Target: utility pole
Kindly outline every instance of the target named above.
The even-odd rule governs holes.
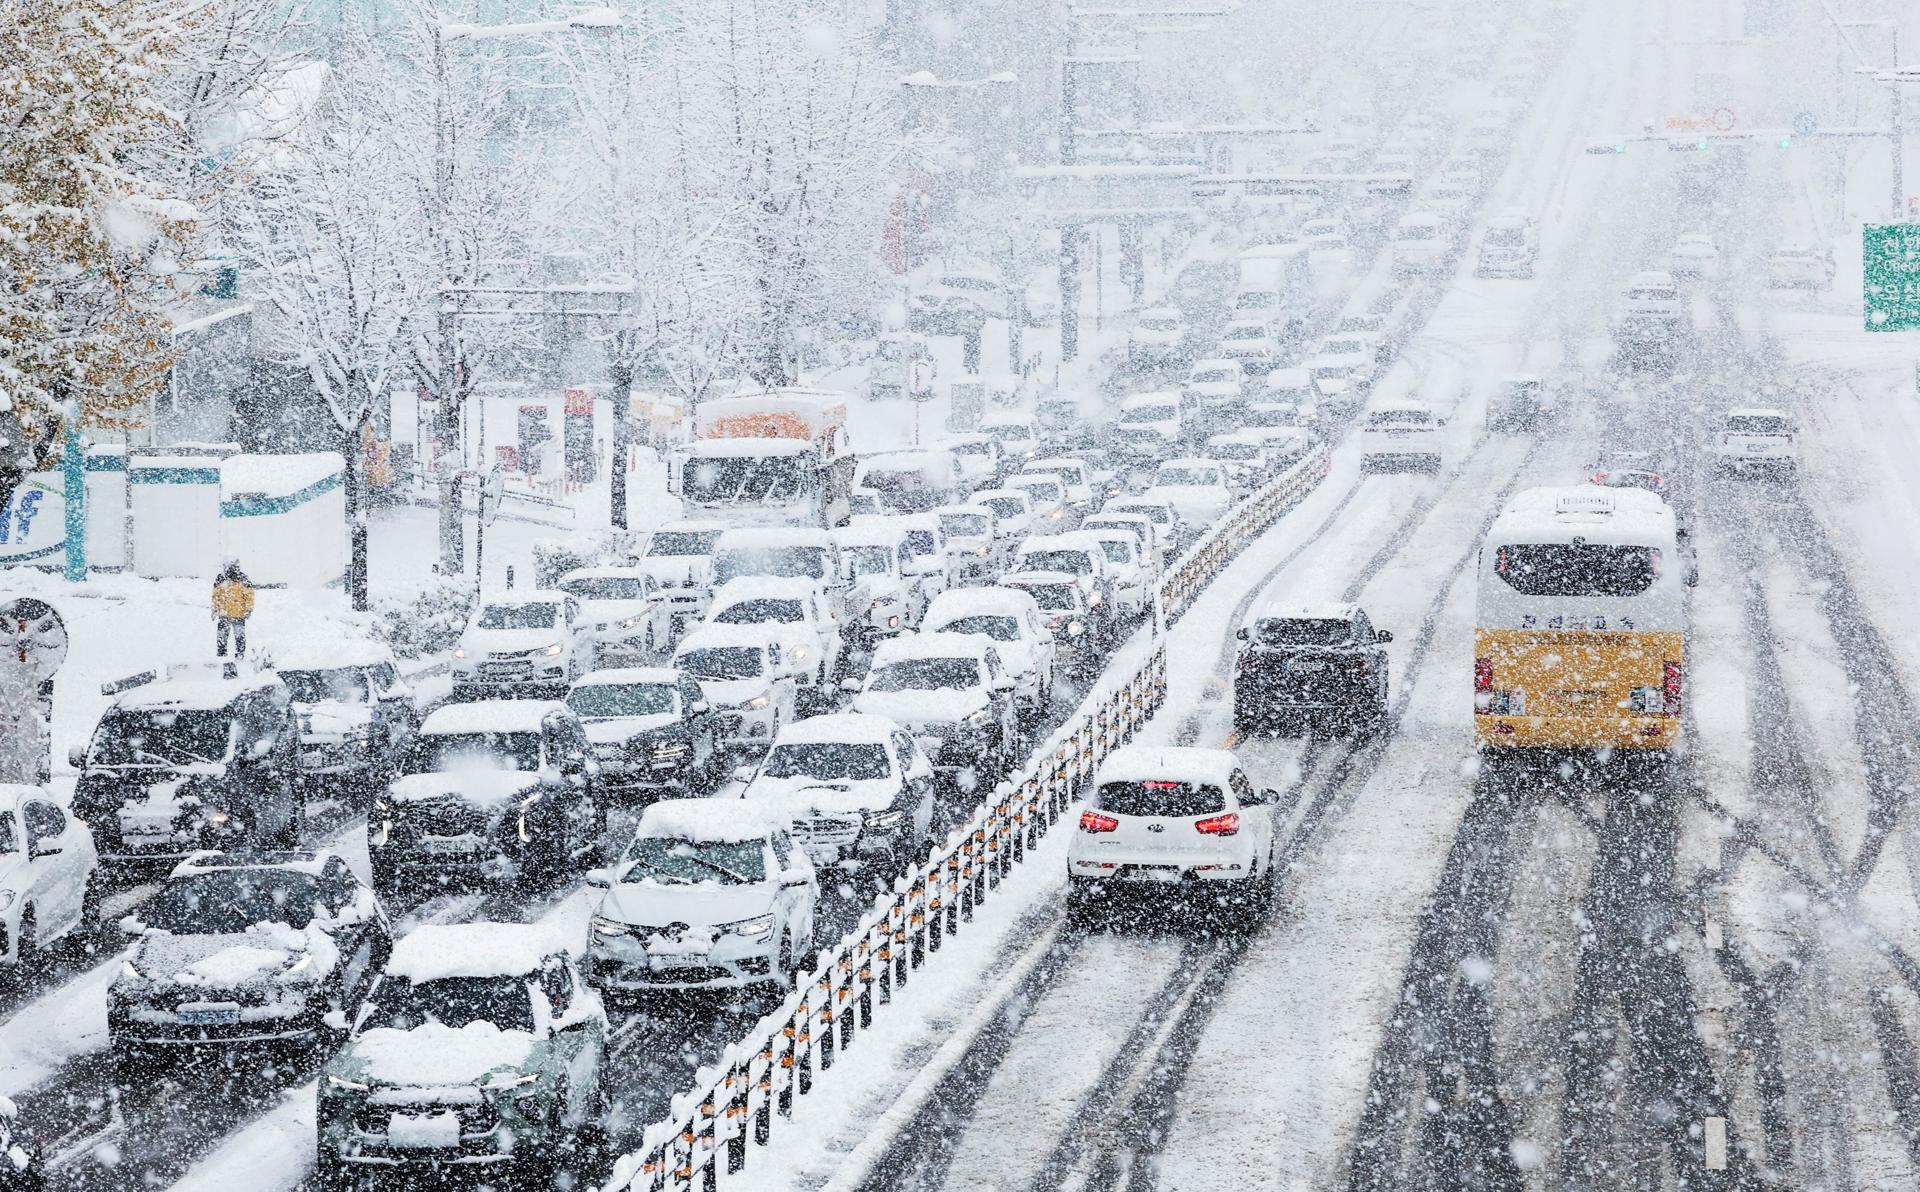
[[[464,520],[460,491],[460,474],[465,465],[460,411],[455,317],[447,287],[452,276],[451,243],[448,226],[450,204],[451,172],[447,119],[446,34],[437,21],[433,28],[434,110],[435,138],[431,222],[433,228],[436,280],[434,288],[438,389],[433,434],[442,456],[435,461],[439,508],[440,566],[442,574],[460,574],[464,568]],[[446,452],[456,453],[453,459],[444,458]]]

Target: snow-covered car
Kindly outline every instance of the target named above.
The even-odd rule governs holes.
[[[569,1154],[579,1154],[578,1137],[605,1110],[601,1084],[609,1029],[600,996],[583,979],[567,948],[546,925],[485,923],[420,925],[396,943],[386,969],[352,1021],[350,1037],[323,1068],[317,1094],[317,1186],[328,1189],[352,1188],[363,1175],[427,1174],[439,1180],[451,1168],[490,1182],[509,1174],[520,1187],[549,1187]]]
[[[843,628],[853,646],[869,650],[876,640],[916,628],[931,595],[907,575],[909,553],[906,528],[895,518],[860,519],[834,532],[849,590]]]
[[[1363,471],[1411,468],[1437,472],[1442,464],[1441,430],[1446,422],[1424,403],[1402,401],[1382,404],[1369,410],[1360,432]]]
[[[1188,402],[1180,392],[1159,391],[1134,395],[1123,401],[1113,432],[1114,450],[1121,456],[1136,462],[1155,463],[1172,455],[1180,449],[1190,435]]]
[[[1101,510],[1101,514],[1137,514],[1146,518],[1154,524],[1163,561],[1170,561],[1180,548],[1183,532],[1177,509],[1169,498],[1140,495],[1122,497],[1108,502]]]
[[[1475,276],[1485,278],[1500,277],[1533,278],[1539,252],[1539,238],[1536,223],[1526,216],[1511,215],[1488,219],[1481,238],[1475,266]]]
[[[1269,373],[1262,388],[1253,394],[1249,410],[1284,406],[1292,409],[1291,417],[1285,420],[1263,423],[1269,425],[1313,426],[1319,418],[1320,395],[1310,371],[1302,367],[1278,368]]]
[[[1309,242],[1307,256],[1310,265],[1319,270],[1349,269],[1353,266],[1355,258],[1352,243],[1343,236],[1328,235],[1315,238]]]
[[[1418,210],[1403,216],[1394,230],[1391,251],[1392,268],[1399,274],[1434,273],[1444,272],[1452,268],[1455,244],[1449,221],[1438,212],[1431,210]]]
[[[1700,279],[1717,277],[1719,272],[1719,252],[1714,239],[1707,234],[1689,233],[1677,237],[1669,255],[1669,271],[1675,279]]]
[[[1340,219],[1329,216],[1320,216],[1302,222],[1298,230],[1299,238],[1310,243],[1326,237],[1335,237],[1345,240],[1349,233],[1345,225]]]
[[[588,982],[606,996],[669,989],[735,989],[766,984],[783,993],[812,959],[818,883],[808,855],[792,841],[787,817],[764,803],[733,800],[682,799],[657,802],[643,811],[633,839],[615,864],[588,872],[587,884],[605,890],[592,915],[582,969]]]
[[[983,417],[977,432],[991,436],[1000,442],[1006,460],[1013,463],[1032,457],[1038,450],[1039,438],[1033,414],[1015,411],[998,411]]]
[[[1209,438],[1206,445],[1206,457],[1219,462],[1226,470],[1230,485],[1243,498],[1265,482],[1273,470],[1269,454],[1267,437],[1260,430],[1242,430],[1215,435]]]
[[[1141,311],[1128,333],[1127,348],[1129,362],[1137,365],[1147,363],[1177,363],[1186,359],[1186,324],[1182,311],[1173,307],[1156,307]]]
[[[930,633],[972,633],[990,638],[1000,647],[1002,664],[1016,678],[1016,699],[1026,712],[1041,712],[1051,704],[1058,656],[1057,644],[1032,594],[1017,589],[994,586],[949,592],[936,599],[929,608],[924,629]]]
[[[1620,332],[1629,336],[1667,339],[1677,334],[1688,316],[1680,292],[1671,275],[1660,271],[1645,271],[1633,276],[1623,288],[1616,326]]]
[[[43,787],[0,783],[0,963],[16,969],[36,962],[51,945],[90,928],[98,916],[98,903],[104,886],[93,834],[88,825],[56,801]]]
[[[593,668],[595,648],[594,631],[575,598],[556,589],[494,594],[480,601],[452,652],[452,689],[455,700],[494,695],[507,696],[545,694],[558,697],[573,680]]]
[[[88,745],[72,747],[68,761],[80,772],[71,808],[92,829],[103,869],[111,875],[163,872],[192,853],[211,847],[297,847],[303,826],[304,804],[299,789],[300,727],[287,686],[274,674],[241,672],[235,677],[204,677],[204,668],[191,668],[120,692],[98,723]]]
[[[1242,402],[1247,379],[1246,371],[1239,360],[1215,358],[1197,362],[1184,385],[1185,392],[1202,421],[1210,425],[1232,416]]]
[[[107,991],[107,1032],[121,1081],[131,1084],[153,1080],[155,1062],[256,1044],[322,1045],[332,1042],[325,1018],[333,1011],[354,1012],[384,965],[391,948],[391,929],[373,891],[359,881],[343,858],[330,851],[208,852],[191,855],[120,926],[133,941]]]
[[[1103,646],[1111,643],[1122,610],[1119,605],[1115,573],[1107,562],[1106,552],[1097,537],[1085,530],[1053,535],[1036,535],[1023,542],[1016,550],[1012,566],[1023,572],[1039,571],[1065,573],[1077,576],[1086,592],[1090,615],[1088,630]]]
[[[1104,657],[1103,645],[1094,630],[1097,623],[1089,602],[1091,594],[1082,577],[1068,572],[1040,571],[1018,571],[1001,576],[999,586],[1027,593],[1039,608],[1057,649],[1057,664],[1083,675],[1095,673]]]
[[[1717,467],[1722,471],[1767,470],[1791,473],[1798,467],[1797,425],[1792,415],[1782,410],[1753,408],[1729,410],[1713,445],[1713,454]]]
[[[1366,733],[1377,732],[1387,721],[1390,694],[1389,659],[1383,647],[1392,641],[1392,634],[1375,628],[1365,611],[1354,604],[1320,607],[1300,607],[1266,613],[1235,634],[1242,644],[1236,658],[1234,689],[1234,726],[1244,736],[1291,730],[1294,724],[1315,721]]]
[[[875,653],[871,669],[852,702],[856,712],[887,717],[910,733],[938,770],[956,773],[972,772],[978,780],[991,784],[1015,762],[1021,732],[1015,712],[1016,677],[1001,663],[998,644],[977,635],[958,633],[922,633],[883,642]]]
[[[1358,333],[1336,333],[1323,338],[1306,365],[1322,404],[1337,408],[1350,408],[1361,403],[1370,392],[1379,367],[1381,353],[1378,344],[1369,337]]]
[[[651,582],[670,624],[667,644],[688,626],[698,623],[704,616],[711,590],[713,553],[725,527],[705,522],[675,521],[662,524],[650,537],[638,565]]]
[[[706,625],[689,632],[677,646],[672,666],[694,677],[710,704],[719,713],[723,744],[732,749],[762,749],[776,736],[780,726],[797,719],[797,687],[790,664],[781,656],[780,639],[766,625]]]
[[[1554,411],[1554,392],[1540,375],[1533,374],[1510,374],[1499,379],[1488,399],[1485,424],[1488,430],[1530,429],[1552,418]]]
[[[1145,514],[1115,511],[1110,508],[1100,511],[1083,522],[1081,529],[1088,532],[1123,530],[1133,535],[1152,576],[1157,577],[1162,563],[1169,554],[1170,544],[1162,540],[1164,536],[1159,526]]]
[[[1282,363],[1286,353],[1266,322],[1252,318],[1231,321],[1222,332],[1215,359],[1196,363],[1188,384],[1194,384],[1202,368],[1220,368],[1223,361],[1233,361],[1245,372],[1266,372]]]
[[[670,643],[674,635],[671,607],[659,591],[651,586],[648,570],[638,566],[609,567],[578,568],[561,576],[553,586],[576,599],[581,614],[589,624],[593,650],[591,666],[648,664]]]
[[[950,436],[939,441],[935,446],[950,453],[958,464],[964,487],[970,491],[991,486],[997,483],[1007,465],[1006,452],[1000,440],[990,434],[975,433]]]
[[[300,727],[300,773],[311,786],[341,784],[362,795],[384,784],[417,731],[421,715],[416,696],[400,673],[389,647],[378,643],[348,640],[286,652],[275,658],[275,670],[288,690]]]
[[[934,770],[926,755],[903,727],[887,717],[853,712],[817,716],[787,727],[761,764],[749,774],[742,799],[788,819],[792,836],[816,867],[870,874],[881,887],[925,857],[932,840],[935,811]]]
[[[841,664],[844,644],[841,624],[818,586],[812,580],[748,576],[731,580],[717,588],[705,624],[783,626],[792,632],[781,632],[782,660],[801,688],[815,692],[827,692]]]
[[[1024,492],[1028,496],[1034,516],[1031,532],[1045,532],[1062,530],[1077,525],[1079,514],[1070,504],[1066,486],[1060,478],[1049,473],[1024,473],[1008,479],[1006,488]]]
[[[564,702],[579,719],[599,765],[599,790],[605,795],[671,791],[685,794],[708,793],[725,775],[727,757],[720,714],[713,709],[696,679],[671,667],[610,668],[593,672],[574,683]]]
[[[1022,469],[1021,476],[1053,476],[1059,479],[1063,487],[1066,500],[1076,517],[1082,516],[1094,507],[1097,495],[1093,469],[1083,461],[1071,457],[1047,456],[1027,462]]]
[[[1126,746],[1109,755],[1095,776],[1093,794],[1068,845],[1068,914],[1083,923],[1104,911],[1101,900],[1123,892],[1166,897],[1197,896],[1209,910],[1222,898],[1242,929],[1255,930],[1264,922],[1275,875],[1275,791],[1256,789],[1232,753],[1222,750],[1167,746]]]
[[[1836,271],[1836,264],[1831,249],[1821,249],[1809,244],[1795,243],[1784,245],[1768,254],[1766,261],[1766,276],[1768,286],[1776,288],[1803,287],[1812,290],[1823,290],[1831,287]]]
[[[1037,520],[1031,497],[1024,491],[1000,488],[980,490],[973,495],[971,503],[990,509],[996,517],[995,534],[1001,545],[1007,550],[1036,527]]]
[[[941,521],[932,510],[908,515],[898,515],[887,519],[903,529],[906,551],[903,561],[903,574],[906,584],[929,599],[953,586],[956,581],[954,561]]]
[[[743,576],[810,580],[820,589],[832,609],[844,619],[848,608],[848,585],[834,534],[823,528],[745,528],[728,530],[719,538],[713,558],[712,584],[716,587]]]
[[[957,456],[943,447],[883,452],[867,456],[857,463],[849,500],[852,513],[874,515],[924,512],[961,499],[975,487]]]
[[[1653,493],[1667,501],[1670,485],[1668,478],[1669,469],[1655,452],[1629,449],[1604,452],[1589,468],[1589,480],[1594,485],[1612,488],[1632,488]]]
[[[962,583],[981,583],[990,580],[1003,565],[1010,544],[999,528],[999,517],[993,508],[982,502],[944,507],[935,511],[948,544],[957,579]]]
[[[407,884],[441,883],[450,879],[515,880],[529,888],[550,884],[598,848],[607,820],[599,789],[600,768],[580,719],[562,702],[490,700],[443,706],[427,717],[398,775],[374,801],[365,829],[373,886],[382,897],[391,897]]]
[[[1197,535],[1226,515],[1234,500],[1225,468],[1218,461],[1202,458],[1181,458],[1164,462],[1156,471],[1152,483],[1143,496],[1165,500],[1172,505],[1187,532]]]
[[[1099,542],[1105,554],[1105,563],[1116,614],[1122,617],[1136,617],[1143,614],[1147,605],[1151,581],[1157,573],[1157,559],[1150,563],[1148,554],[1143,550],[1137,537],[1131,529],[1089,530],[1083,528],[1080,533],[1089,534]]]

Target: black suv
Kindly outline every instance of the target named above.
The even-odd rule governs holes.
[[[1385,724],[1389,697],[1388,657],[1382,647],[1391,640],[1391,634],[1374,628],[1365,612],[1352,604],[1329,609],[1263,616],[1251,627],[1242,627],[1236,636],[1246,644],[1240,649],[1235,686],[1235,728],[1244,735],[1293,731],[1294,722],[1317,728],[1315,721],[1328,721],[1348,730],[1371,734]]]
[[[121,691],[101,718],[88,745],[72,747],[68,760],[80,774],[72,805],[74,813],[93,827],[103,869],[110,874],[163,872],[196,851],[212,848],[292,848],[298,846],[305,816],[298,786],[300,728],[287,687],[272,673],[207,673],[188,669],[164,679],[140,675],[146,682]]]

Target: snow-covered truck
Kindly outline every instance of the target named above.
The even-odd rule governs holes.
[[[704,400],[694,410],[694,440],[675,451],[669,462],[668,490],[680,497],[686,517],[717,520],[739,526],[836,526],[846,522],[855,461],[847,448],[847,405],[844,395],[826,391],[785,388]]]

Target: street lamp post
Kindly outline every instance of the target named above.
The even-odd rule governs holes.
[[[1912,71],[1902,72],[1899,59],[1900,22],[1887,19],[1835,21],[1841,36],[1862,64],[1858,73],[1867,74],[1879,81],[1892,82],[1891,133],[1891,168],[1892,218],[1898,222],[1905,217],[1903,94],[1900,83],[1920,80]],[[1885,28],[1891,36],[1891,66],[1886,72],[1864,67],[1864,59],[1846,36],[1845,30],[1852,28]]]

